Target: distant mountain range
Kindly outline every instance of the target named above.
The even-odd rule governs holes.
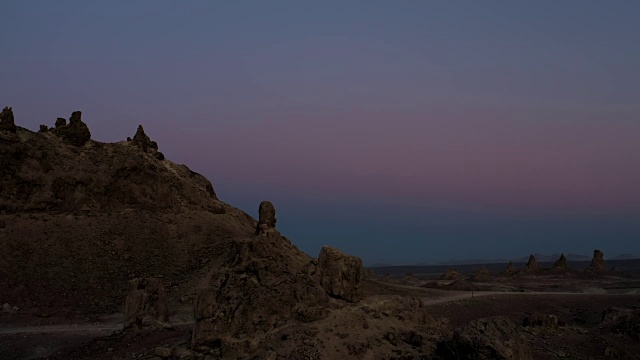
[[[510,261],[517,263],[525,263],[528,261],[529,255],[515,259],[500,258],[494,259],[480,259],[476,258],[466,259],[450,260],[433,264],[421,263],[416,265],[455,265],[478,264],[503,263],[507,263]],[[550,255],[535,253],[537,254],[533,254],[538,262],[554,262],[560,257],[561,253],[555,253]],[[592,256],[576,254],[565,254],[568,261],[591,261]],[[625,253],[614,257],[608,258],[605,257],[605,260],[616,260],[639,259],[640,257],[629,253]]]

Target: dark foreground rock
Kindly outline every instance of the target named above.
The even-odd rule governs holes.
[[[442,359],[466,359],[489,360],[525,360],[532,359],[532,355],[521,328],[508,318],[502,317],[492,317],[473,321],[466,325],[455,330],[452,338],[438,344],[437,353]]]
[[[361,286],[362,277],[362,261],[357,257],[345,254],[334,248],[325,246],[321,250],[318,261],[320,272],[320,281],[323,287],[330,296],[335,297],[351,302],[357,302],[363,298],[363,290]]]
[[[160,279],[154,278],[138,278],[131,280],[131,290],[125,299],[124,314],[125,318],[124,325],[125,328],[134,328],[139,329],[144,327],[157,326],[161,326],[167,321],[169,316],[167,295]]]

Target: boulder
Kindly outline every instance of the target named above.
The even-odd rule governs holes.
[[[437,355],[445,359],[465,359],[488,360],[525,360],[532,359],[532,352],[526,341],[522,329],[516,325],[513,321],[505,317],[495,317],[476,320],[464,326],[456,329],[452,338],[439,343],[436,350]]]
[[[47,125],[41,124],[39,127],[39,132],[42,133],[48,132],[49,129]]]
[[[259,219],[256,230],[256,234],[266,234],[275,228],[276,225],[275,208],[271,202],[267,201],[262,201],[259,206]]]
[[[66,119],[64,118],[57,118],[55,124],[55,128],[57,128],[61,127],[66,126]]]
[[[591,263],[589,267],[589,270],[593,270],[597,271],[606,269],[605,268],[605,264],[603,252],[599,250],[594,250],[593,257]]]
[[[125,300],[125,318],[124,327],[137,329],[150,326],[160,326],[167,321],[169,316],[168,307],[168,299],[164,288],[160,279],[154,278],[137,278],[130,281],[131,289]]]
[[[90,140],[91,134],[86,124],[81,119],[81,111],[74,111],[71,116],[68,124],[65,125],[64,119],[58,118],[56,122],[56,127],[53,129],[55,134],[61,137],[66,144],[80,147]]]
[[[362,262],[360,258],[350,255],[345,254],[334,248],[325,246],[321,250],[318,261],[320,272],[320,281],[323,287],[330,296],[342,299],[351,302],[357,302],[363,298],[363,289],[361,285],[362,275]]]
[[[538,268],[537,262],[535,256],[532,254],[531,254],[526,265],[527,270],[531,271],[533,270],[537,270]]]
[[[568,264],[567,259],[564,254],[561,254],[561,255],[558,260],[555,261],[553,265],[553,268],[556,269],[564,269],[568,268]]]
[[[13,133],[16,133],[17,129],[15,122],[14,115],[11,107],[5,107],[0,114],[0,131],[5,131]]]

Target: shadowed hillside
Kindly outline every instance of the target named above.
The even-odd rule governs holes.
[[[13,122],[13,112],[7,107],[3,112],[3,127],[0,131],[0,260],[0,286],[4,301],[44,313],[119,311],[128,282],[133,277],[156,276],[164,277],[174,295],[184,285],[188,284],[207,262],[219,252],[223,241],[252,234],[257,222],[246,213],[219,201],[209,180],[186,167],[167,160],[140,127],[132,139],[115,143],[104,143],[91,140],[89,130],[76,111],[68,123],[60,117],[52,130],[42,125],[39,133],[5,125]]]

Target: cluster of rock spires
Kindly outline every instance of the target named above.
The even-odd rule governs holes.
[[[598,250],[594,250],[593,257],[590,266],[585,270],[590,271],[601,271],[606,270],[603,251]],[[556,260],[552,266],[552,269],[560,270],[564,270],[569,269],[568,260],[564,254],[561,254],[559,258]],[[529,272],[536,271],[540,269],[538,266],[535,256],[531,254],[525,267],[523,270]],[[518,270],[513,265],[511,261],[507,265],[507,267],[503,273],[503,275],[510,275],[517,274]]]
[[[87,125],[81,119],[82,115],[81,111],[74,111],[69,119],[69,123],[63,118],[57,118],[54,128],[49,129],[46,125],[40,125],[40,130],[38,131],[42,133],[50,131],[61,137],[65,143],[79,147],[87,143],[91,137],[90,131]]]

